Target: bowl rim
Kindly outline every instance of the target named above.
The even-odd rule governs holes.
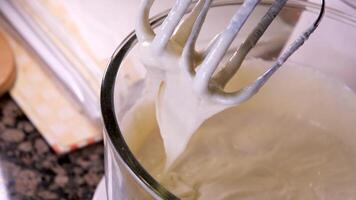
[[[128,147],[120,130],[115,113],[114,96],[116,78],[122,62],[128,53],[137,43],[137,38],[133,30],[119,45],[111,57],[111,60],[106,69],[102,80],[100,92],[100,101],[102,120],[107,138],[114,148],[115,156],[119,156],[124,163],[126,168],[134,174],[138,180],[142,184],[150,190],[149,193],[156,197],[163,199],[180,199],[169,191],[150,175],[138,161]],[[325,17],[328,17],[356,27],[356,18],[351,15],[334,8],[326,7]],[[300,8],[303,6],[306,11],[314,12],[318,12],[320,5],[315,3],[302,1],[303,0],[291,0],[287,2],[287,6],[293,8]],[[238,5],[242,3],[242,0],[221,0],[213,3],[214,8],[215,7],[234,5]],[[169,10],[163,12],[150,19],[151,25],[155,27],[159,26],[166,16]],[[263,0],[259,5],[268,5],[272,3],[272,0]]]

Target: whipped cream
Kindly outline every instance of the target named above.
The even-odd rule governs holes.
[[[198,129],[188,143],[182,154],[168,170],[164,170],[165,166],[165,147],[156,124],[138,150],[136,155],[145,168],[168,189],[183,199],[255,199],[297,199],[316,200],[353,199],[356,195],[356,175],[355,171],[356,163],[356,142],[354,132],[356,125],[356,94],[342,83],[327,77],[314,69],[288,64],[274,76],[256,96],[241,105],[227,109],[206,120]],[[259,60],[248,60],[243,66],[228,86],[228,90],[234,90],[254,80],[256,76],[264,71],[270,63]],[[175,143],[180,143],[182,139],[178,136]]]

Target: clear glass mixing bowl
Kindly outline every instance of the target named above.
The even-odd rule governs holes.
[[[144,86],[142,81],[145,77],[145,68],[139,61],[136,36],[132,32],[122,43],[112,57],[103,80],[101,90],[101,106],[104,125],[105,156],[107,196],[109,200],[118,199],[179,199],[158,182],[143,168],[130,150],[125,140],[125,133],[120,131],[120,121],[127,111],[140,96],[140,91]],[[347,14],[335,9],[327,8],[325,17],[317,30],[299,51],[287,61],[314,68],[346,83],[352,90],[356,91],[356,57],[354,53],[356,49],[356,41],[354,37],[356,33],[356,19]],[[290,0],[282,12],[279,19],[274,21],[272,25],[267,31],[262,40],[268,41],[276,38],[282,45],[277,48],[267,49],[256,55],[268,60],[273,60],[287,43],[291,41],[314,21],[319,11],[320,5],[297,0]],[[203,47],[213,36],[224,28],[234,12],[240,5],[242,1],[221,0],[216,2],[214,7],[210,11],[197,45]],[[247,34],[267,9],[272,1],[262,1],[241,32],[232,46],[233,49]],[[157,28],[166,15],[166,12],[152,19],[152,24]]]

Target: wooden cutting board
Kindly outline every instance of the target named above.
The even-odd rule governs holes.
[[[6,39],[2,33],[0,33],[0,96],[9,90],[10,88],[13,84],[15,80],[16,76],[16,72],[15,65],[14,56],[9,44]]]

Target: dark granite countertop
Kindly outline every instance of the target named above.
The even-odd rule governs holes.
[[[96,187],[104,173],[103,151],[103,147],[102,143],[95,144],[77,151],[64,155],[56,155],[43,138],[16,104],[9,95],[0,97],[0,200],[20,200],[24,199],[29,200],[55,199],[64,200],[80,199],[81,200],[91,200]]]

